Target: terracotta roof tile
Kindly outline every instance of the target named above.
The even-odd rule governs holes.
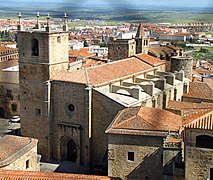
[[[116,61],[101,65],[92,67],[84,68],[74,71],[68,72],[62,71],[64,72],[60,72],[53,77],[52,80],[59,80],[72,82],[76,82],[98,86],[109,84],[109,83],[119,81],[120,79],[133,77],[131,76],[135,75],[139,75],[145,72],[153,71],[153,67],[142,61],[134,57],[125,59],[117,61]]]
[[[205,68],[201,67],[200,67],[196,69],[197,73],[202,74],[200,75],[207,74],[213,74],[213,70],[209,70]]]
[[[11,52],[14,53],[18,53],[18,50],[17,49],[4,46],[0,46],[0,53],[10,54]]]
[[[202,82],[190,82],[189,87],[189,92],[187,93],[185,93],[184,92],[183,97],[190,97],[194,98],[207,99],[213,100],[213,91],[210,86],[206,83]]]
[[[116,180],[116,179],[118,180],[118,178],[112,178],[105,176],[86,175],[80,174],[66,174],[62,173],[44,172],[40,172],[22,171],[18,171],[4,170],[0,170],[0,179],[13,180],[17,179],[18,180],[72,180],[70,179],[77,180]]]
[[[120,133],[122,130],[124,134],[126,133],[129,134],[128,130],[137,131],[177,131],[181,125],[182,124],[182,120],[181,116],[175,114],[165,110],[156,108],[146,107],[132,107],[130,108],[124,109],[124,110],[120,112],[120,114],[116,117],[114,121],[111,125],[107,130],[106,132],[109,133]]]
[[[21,137],[9,135],[5,135],[4,137],[0,138],[0,167],[11,163],[28,151],[32,148],[36,146],[38,142],[38,140],[30,138],[25,137]]]
[[[209,110],[205,112],[201,112],[197,114],[192,115],[187,117],[185,121],[183,122],[183,126],[189,128],[202,129],[213,130],[213,110]]]
[[[189,111],[187,112],[191,111],[193,115],[193,112],[211,109],[213,109],[213,104],[211,103],[196,103],[181,101],[169,101],[167,107],[167,109],[176,110],[180,110]]]
[[[150,65],[154,67],[165,64],[165,62],[158,59],[152,56],[146,54],[140,53],[142,54],[138,54],[134,55],[134,56]]]
[[[79,50],[69,50],[69,56],[77,58],[78,57],[82,57],[82,58],[94,56],[94,54],[88,51],[90,50],[87,48],[83,48]]]

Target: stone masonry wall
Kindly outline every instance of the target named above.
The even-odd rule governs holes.
[[[108,57],[109,59],[115,61],[113,60],[118,60],[127,58],[134,55],[136,51],[135,42],[134,40],[118,40],[116,41],[116,40],[114,41],[109,44]]]
[[[38,161],[37,160],[38,155],[37,154],[37,146],[36,146],[19,158],[12,163],[0,169],[11,170],[16,170],[33,171],[40,171],[40,166]],[[27,169],[26,164],[27,160],[29,160],[29,166]]]
[[[171,60],[171,70],[172,72],[179,71],[183,70],[185,74],[185,77],[191,79],[192,77],[192,58],[182,57],[173,57]]]
[[[162,137],[155,137],[127,135],[118,135],[108,134],[108,143],[109,141],[108,150],[108,176],[116,177],[120,177],[122,179],[157,179],[161,179],[162,175],[162,168],[161,157],[162,151],[161,147],[163,142],[162,141]],[[128,152],[134,152],[135,156],[133,161],[128,161]]]
[[[94,166],[99,165],[105,166],[106,168],[107,162],[107,155],[106,157],[107,149],[107,136],[105,133],[105,131],[113,120],[118,112],[124,108],[124,107],[111,99],[101,94],[94,90],[93,92],[92,121],[92,162]]]
[[[191,180],[210,179],[210,169],[213,168],[213,149],[201,148],[196,147],[196,136],[203,135],[208,135],[212,137],[213,137],[213,134],[211,130],[191,129],[186,129],[185,137],[185,179],[187,180]]]
[[[88,110],[88,106],[86,85],[74,83],[54,81],[51,87],[51,120],[50,126],[51,130],[51,139],[52,155],[53,159],[60,160],[66,160],[66,157],[63,157],[63,149],[67,147],[65,143],[63,148],[63,138],[67,138],[74,141],[76,143],[78,152],[77,159],[77,163],[88,166],[89,160],[89,150],[90,146],[89,141],[89,119],[87,111]],[[74,108],[73,112],[69,110],[69,105],[72,104]]]

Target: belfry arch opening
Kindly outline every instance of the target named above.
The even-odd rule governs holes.
[[[196,139],[196,147],[202,148],[213,149],[213,137],[206,135],[199,135],[201,136],[197,136]]]
[[[39,56],[39,41],[37,39],[33,38],[32,41],[31,48],[32,56]]]

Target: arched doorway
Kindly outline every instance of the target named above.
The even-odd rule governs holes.
[[[67,160],[70,161],[76,162],[77,156],[77,148],[76,144],[73,140],[69,140],[67,144]]]
[[[60,161],[70,161],[74,162],[79,163],[79,150],[77,142],[72,138],[68,136],[65,136],[61,138],[60,145]]]
[[[5,118],[5,113],[4,108],[0,107],[0,118]]]

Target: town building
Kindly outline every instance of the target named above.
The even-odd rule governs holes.
[[[189,92],[183,94],[183,101],[185,101],[197,103],[205,102],[209,103],[213,103],[213,88],[209,83],[203,82],[190,82],[189,85]]]
[[[130,57],[136,54],[143,53],[147,54],[148,52],[149,37],[145,36],[144,30],[141,22],[136,33],[135,39],[117,39],[113,40],[109,43],[108,58],[113,61],[116,60],[118,60]]]
[[[123,179],[162,179],[163,171],[163,141],[169,133],[172,137],[177,137],[179,128],[181,126],[182,120],[181,116],[172,113],[166,110],[148,107],[135,107],[133,108],[127,108],[119,112],[106,131],[108,135],[108,175],[114,177],[119,177]]]
[[[132,57],[92,67],[81,67],[80,64],[68,66],[68,33],[64,27],[64,31],[52,31],[50,25],[48,24],[45,31],[40,29],[35,29],[27,31],[18,30],[19,64],[20,103],[21,131],[22,135],[32,137],[39,140],[38,152],[42,155],[43,159],[52,159],[60,161],[69,160],[91,168],[101,168],[107,170],[107,137],[105,131],[117,113],[119,111],[127,107],[136,106],[144,106],[160,108],[165,108],[169,100],[181,100],[184,91],[184,87],[188,85],[188,81],[184,76],[184,71],[177,71],[173,73],[163,71],[165,67],[164,63],[158,59],[147,55],[139,54]],[[148,44],[140,44],[146,40],[138,35],[138,41],[142,49]],[[128,41],[135,44],[135,40]],[[136,47],[130,50],[136,51]],[[118,50],[117,54],[121,53]],[[37,131],[34,130],[36,126]]]
[[[4,46],[0,46],[0,62],[11,60],[16,59],[18,59],[18,51],[17,49]]]
[[[20,105],[19,86],[19,74],[18,61],[16,60],[8,60],[10,61],[5,61],[0,63],[0,109],[0,118],[9,118],[13,116],[21,114],[20,113]]]
[[[185,179],[212,179],[213,177],[213,161],[212,163],[213,155],[213,132],[212,134],[213,128],[213,110],[206,111],[208,112],[192,115],[191,116],[188,121],[184,122],[184,126],[186,127],[184,134],[185,139],[184,146],[184,151],[185,171]]]
[[[13,170],[32,171],[39,171],[40,169],[40,155],[37,154],[37,148],[38,140],[32,138],[15,136],[10,135],[6,135],[0,138],[0,160],[1,158],[0,165],[0,169],[3,170]]]

